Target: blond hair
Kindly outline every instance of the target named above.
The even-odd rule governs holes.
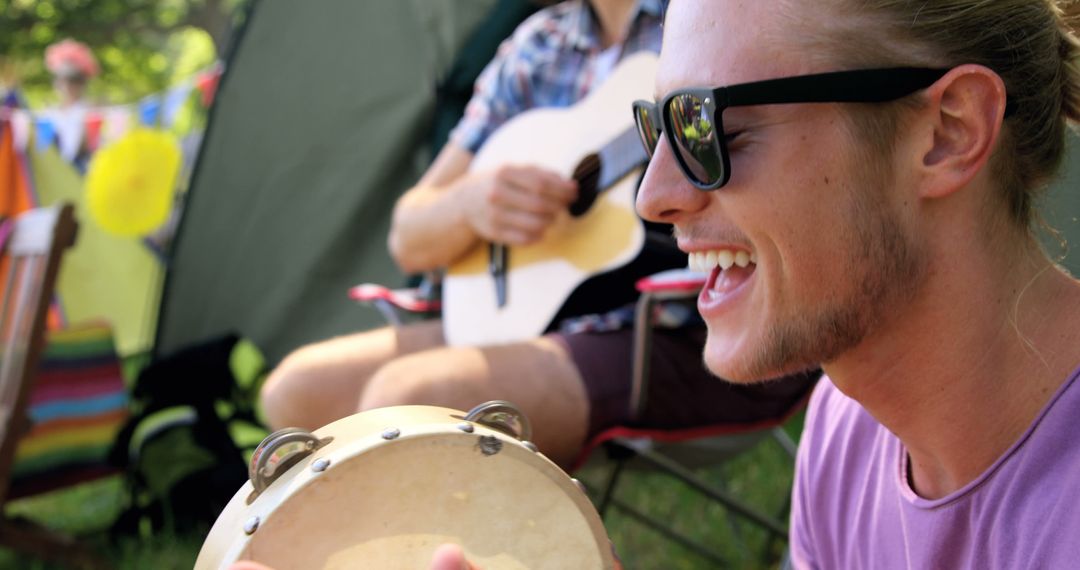
[[[836,0],[838,18],[829,21],[814,37],[833,62],[852,67],[895,65],[917,65],[945,67],[969,63],[984,65],[999,74],[1016,111],[1006,119],[998,149],[991,163],[1013,220],[1028,227],[1033,221],[1033,201],[1057,172],[1064,157],[1066,121],[1080,122],[1080,43],[1068,24],[1080,11],[1080,2],[1045,0]]]

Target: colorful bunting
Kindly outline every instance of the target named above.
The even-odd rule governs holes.
[[[161,107],[161,99],[159,95],[153,95],[145,98],[138,104],[140,122],[143,126],[158,126]]]
[[[35,132],[36,150],[42,150],[47,148],[56,142],[56,132],[55,127],[51,119],[43,117],[38,117],[35,122]]]

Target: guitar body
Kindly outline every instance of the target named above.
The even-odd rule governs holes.
[[[443,282],[443,318],[445,339],[451,346],[475,346],[527,340],[542,335],[571,293],[588,278],[620,267],[632,261],[642,249],[645,237],[644,226],[634,209],[636,186],[642,170],[641,166],[622,177],[601,194],[589,210],[578,218],[563,212],[539,243],[509,248],[506,304],[498,306],[495,281],[488,269],[489,245],[484,242],[449,267]],[[474,171],[489,170],[505,164],[529,164],[546,167],[569,178],[583,159],[634,126],[631,108],[633,100],[650,98],[658,59],[655,54],[643,52],[624,59],[603,84],[574,106],[566,108],[535,109],[516,116],[498,129],[478,152],[470,168]]]

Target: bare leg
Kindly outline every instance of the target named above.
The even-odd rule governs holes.
[[[302,347],[287,356],[271,373],[262,389],[261,400],[264,414],[271,428],[296,427],[312,430],[356,412],[356,403],[370,377],[386,363],[399,356],[438,347],[444,344],[440,320],[393,328],[387,328],[335,338]]]
[[[359,408],[363,410],[379,407],[414,404],[438,405],[465,411],[487,400],[506,399],[521,408],[533,425],[534,441],[545,455],[564,467],[571,464],[581,449],[588,429],[589,405],[581,377],[562,345],[548,338],[506,345],[474,348],[436,348],[398,358],[377,370],[360,395]]]

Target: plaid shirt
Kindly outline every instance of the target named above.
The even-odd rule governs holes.
[[[605,78],[607,70],[601,69],[600,56],[604,50],[601,44],[600,26],[586,0],[568,0],[539,11],[521,24],[510,38],[502,43],[495,57],[478,78],[475,91],[461,120],[450,135],[452,141],[474,154],[495,130],[512,117],[527,110],[540,107],[568,107],[580,100]],[[623,43],[618,58],[645,50],[659,53],[661,38],[662,0],[639,0],[627,38]]]

